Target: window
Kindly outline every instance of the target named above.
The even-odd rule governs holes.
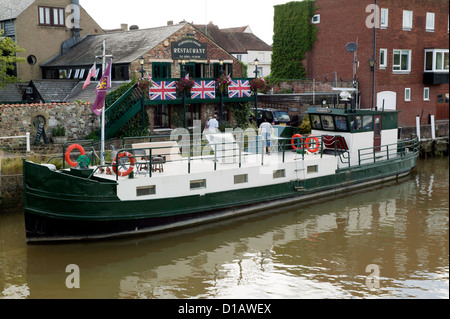
[[[412,30],[413,22],[413,11],[403,10],[403,30]]]
[[[423,100],[426,101],[430,101],[429,90],[429,88],[427,87],[425,87],[424,90]]]
[[[347,122],[347,118],[343,116],[337,116],[335,117],[336,125],[337,129],[341,131],[347,131],[348,129]]]
[[[137,197],[144,196],[152,195],[156,194],[156,186],[154,185],[151,186],[139,187],[136,188],[136,195]]]
[[[315,165],[311,166],[307,166],[307,174],[319,173],[318,172],[318,165]]]
[[[405,88],[405,101],[411,101],[411,88]]]
[[[393,59],[393,71],[410,72],[411,66],[411,50],[394,50]]]
[[[170,128],[169,107],[169,105],[155,105],[154,118],[154,128]]]
[[[284,178],[286,176],[285,171],[285,169],[281,169],[279,170],[275,170],[273,173],[273,178],[275,179],[280,178]]]
[[[449,49],[425,49],[425,53],[424,72],[449,72]]]
[[[426,12],[426,31],[430,32],[434,32],[435,26],[435,13]]]
[[[161,79],[170,78],[171,76],[171,64],[169,63],[154,63],[156,62],[152,63],[152,77],[156,79]]]
[[[380,18],[380,27],[383,28],[387,28],[388,26],[388,12],[389,10],[385,8],[381,8],[380,13],[381,17]]]
[[[235,175],[234,178],[234,184],[248,183],[246,182],[248,182],[248,174],[243,174],[239,175]]]
[[[64,9],[62,8],[43,7],[39,7],[39,25],[46,26],[59,26],[64,27],[65,25],[65,18]]]
[[[380,53],[379,64],[380,69],[386,69],[387,67],[387,49],[380,49]]]
[[[320,22],[320,14],[317,14],[313,16],[312,19],[312,23],[315,24],[319,24]]]
[[[194,120],[200,120],[201,118],[201,104],[190,104],[187,108],[186,115],[187,125],[189,126],[193,126]]]
[[[203,180],[198,180],[190,181],[190,189],[193,190],[206,188],[206,179],[201,179]]]
[[[322,115],[321,118],[322,125],[323,129],[328,130],[334,130],[334,124],[333,117],[330,115]]]
[[[320,119],[320,116],[318,115],[311,115],[310,121],[311,121],[312,128],[319,129],[323,128],[322,127]]]

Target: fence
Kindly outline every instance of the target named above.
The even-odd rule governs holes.
[[[26,139],[26,151],[28,154],[31,150],[30,141],[30,133],[28,132],[23,136],[5,137],[0,137],[0,140],[11,139],[27,138]],[[1,160],[1,152],[0,154],[0,199],[2,196],[2,185]]]

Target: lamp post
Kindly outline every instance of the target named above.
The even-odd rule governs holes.
[[[257,98],[258,92],[257,94],[257,90],[255,87],[255,111],[254,113],[255,123],[258,128],[257,117]],[[257,58],[254,60],[255,68],[255,72],[254,70],[255,75],[255,79],[257,78],[258,72],[258,67],[259,61]],[[256,138],[256,154],[258,154],[258,138]],[[264,150],[264,146],[263,148],[262,150]],[[262,151],[263,154],[264,151]]]
[[[220,120],[223,121],[223,93],[221,90],[220,95]],[[219,60],[220,69],[219,74],[219,79],[224,73],[223,65],[224,61],[221,57]]]
[[[145,102],[144,104],[145,98],[145,94],[146,93],[142,92],[141,104],[142,116],[142,129],[144,132],[145,128]],[[145,60],[143,56],[142,55],[139,59],[139,62],[141,66],[141,71],[140,69],[141,75],[141,79],[145,78],[144,77],[144,66]]]
[[[184,128],[187,129],[187,124],[186,107],[185,93],[183,90],[182,95],[182,101],[184,113]],[[181,78],[184,78],[186,73],[186,60],[184,59],[182,60],[181,61],[182,66],[181,73]]]
[[[257,89],[255,89],[255,123],[257,126],[257,94]],[[255,72],[254,70],[255,75],[255,79],[256,79],[258,74],[258,69],[259,61],[257,58],[254,60],[255,68]]]

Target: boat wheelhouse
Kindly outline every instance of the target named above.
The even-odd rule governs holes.
[[[277,133],[270,138],[271,155],[265,153],[267,142],[253,130],[236,130],[232,132],[211,134],[198,132],[187,136],[183,130],[175,132],[164,140],[148,137],[124,139],[122,149],[112,156],[113,162],[102,165],[88,166],[85,155],[79,157],[75,167],[58,170],[50,164],[36,164],[24,160],[25,223],[28,242],[94,239],[165,231],[250,213],[256,213],[300,201],[332,194],[339,194],[352,189],[363,190],[373,184],[407,175],[416,165],[418,150],[418,139],[398,140],[397,111],[352,110],[320,108],[312,108],[307,111],[312,124],[312,133],[308,136],[293,134],[284,126],[274,126]],[[92,142],[76,142],[82,150],[92,149]],[[64,149],[64,153],[69,160],[72,154]]]

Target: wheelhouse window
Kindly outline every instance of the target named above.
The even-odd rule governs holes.
[[[310,117],[311,127],[315,129],[322,129],[322,127],[320,117],[319,115],[311,114]]]
[[[348,129],[347,122],[347,118],[344,116],[335,116],[336,128],[341,131],[347,131]]]
[[[411,68],[411,50],[394,50],[393,53],[393,71],[396,72],[410,72]]]
[[[39,25],[44,26],[55,26],[64,27],[65,25],[65,17],[64,10],[63,8],[45,7],[39,7],[38,11],[39,13]]]
[[[326,130],[333,130],[335,129],[334,124],[333,117],[330,115],[322,115],[321,117],[321,121],[323,129]]]

